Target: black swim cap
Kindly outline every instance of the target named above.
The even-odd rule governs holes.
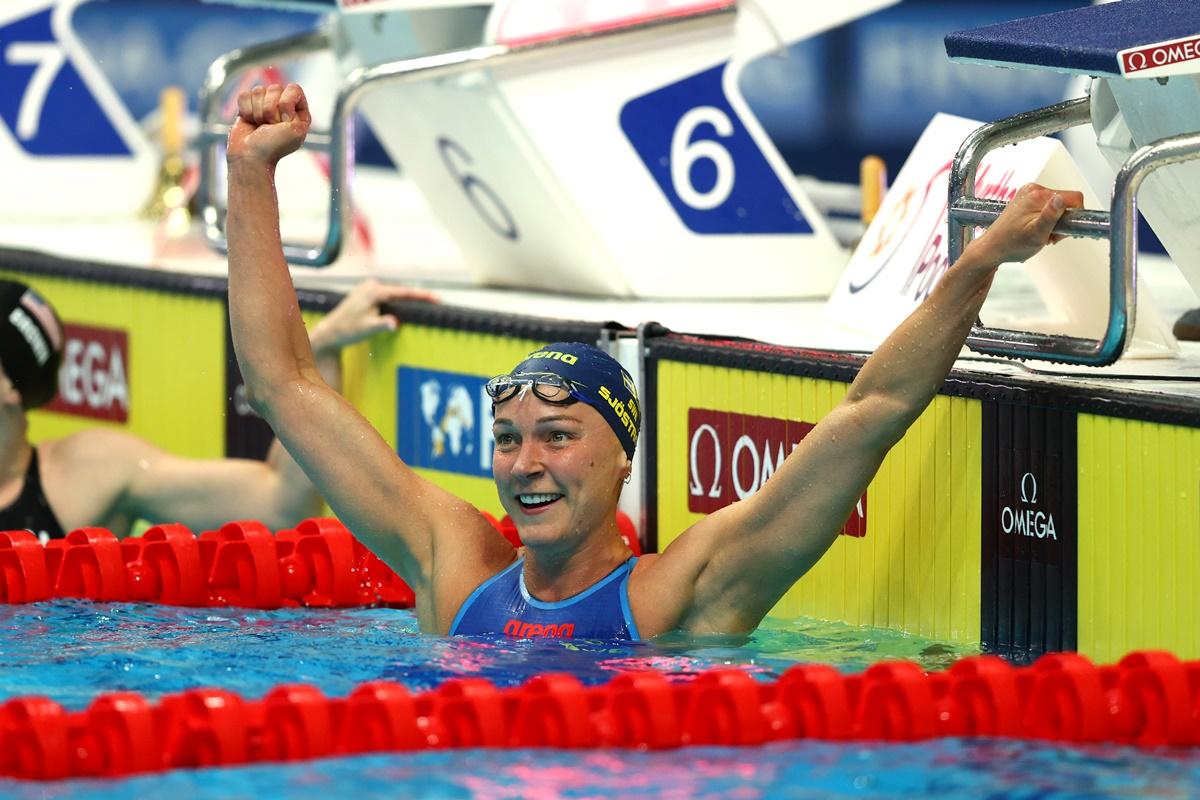
[[[65,331],[52,307],[34,291],[22,283],[0,279],[0,366],[21,395],[23,408],[32,409],[48,403],[56,394]]]
[[[510,372],[512,377],[550,373],[566,379],[572,386],[571,395],[599,411],[616,435],[628,457],[632,460],[640,430],[641,412],[635,384],[627,370],[613,357],[596,347],[587,344],[560,342],[546,345],[530,354]]]

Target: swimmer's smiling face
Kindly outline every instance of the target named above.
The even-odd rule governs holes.
[[[503,506],[518,527],[523,543],[533,546],[582,542],[594,532],[602,529],[614,515],[628,463],[620,443],[599,412],[581,401],[567,405],[547,403],[528,390],[498,404],[495,411],[493,472]]]

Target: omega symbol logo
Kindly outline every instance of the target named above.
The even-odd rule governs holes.
[[[1027,472],[1022,476],[1021,483],[1021,498],[1022,502],[1037,505],[1037,482],[1035,477],[1031,472]]]
[[[1038,499],[1038,482],[1033,472],[1025,472],[1019,481],[1020,493],[1020,502],[1011,506],[1006,506],[1001,509],[1000,518],[1001,529],[1006,534],[1058,541],[1056,523],[1052,512],[1037,509]]]

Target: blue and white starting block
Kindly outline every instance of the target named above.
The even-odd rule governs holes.
[[[955,33],[946,38],[947,53],[953,60],[1091,76],[1089,96],[1009,118],[981,128],[966,141],[955,160],[950,182],[949,236],[952,260],[968,241],[975,226],[990,224],[1004,205],[975,197],[975,171],[987,152],[1008,144],[1090,123],[1100,149],[1116,172],[1110,210],[1071,211],[1057,229],[1070,236],[1107,238],[1110,244],[1109,311],[1104,333],[1096,339],[977,327],[967,343],[976,350],[993,354],[1093,365],[1110,364],[1124,352],[1138,312],[1136,211],[1141,210],[1192,288],[1200,293],[1200,33],[1200,4],[1192,0],[1124,0]]]
[[[329,132],[313,139],[330,150],[332,192],[326,237],[318,246],[287,245],[291,263],[321,267],[338,257],[347,223],[348,177],[353,166],[347,123],[359,109],[393,159],[416,185],[462,252],[468,269],[479,283],[580,294],[625,297],[812,297],[828,295],[849,257],[818,208],[788,168],[739,91],[737,76],[750,59],[890,4],[895,0],[847,0],[834,4],[798,4],[791,0],[630,0],[498,0],[491,5],[477,41],[465,44],[454,39],[466,11],[442,0],[342,0],[325,39],[342,71]],[[230,57],[213,73],[208,96],[219,97],[236,71],[295,52],[297,42],[271,44]],[[418,11],[425,54],[404,53],[398,25],[410,29]],[[208,205],[209,237],[220,247],[222,210]],[[213,175],[215,157],[209,147],[205,175]],[[216,125],[216,117],[205,117],[206,130]]]

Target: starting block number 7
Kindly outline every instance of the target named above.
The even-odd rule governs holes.
[[[728,64],[722,64],[634,99],[624,105],[620,116],[621,128],[683,223],[696,234],[759,234],[810,233],[812,229],[781,179],[762,152],[769,142],[760,143],[739,117],[725,93],[724,80]]]
[[[34,65],[34,69],[21,100],[16,120],[15,132],[18,139],[25,141],[33,139],[37,136],[43,109],[52,84],[65,63],[65,55],[57,43],[43,42],[17,42],[9,45],[4,52],[6,64],[16,66]]]
[[[107,86],[103,76],[82,53],[75,50],[71,39],[61,39],[56,33],[52,7],[0,25],[0,119],[13,133],[17,142],[27,155],[37,157],[54,157],[130,155],[132,151],[114,125],[113,119],[127,119],[127,113],[112,93],[103,102],[92,92],[92,86]]]

